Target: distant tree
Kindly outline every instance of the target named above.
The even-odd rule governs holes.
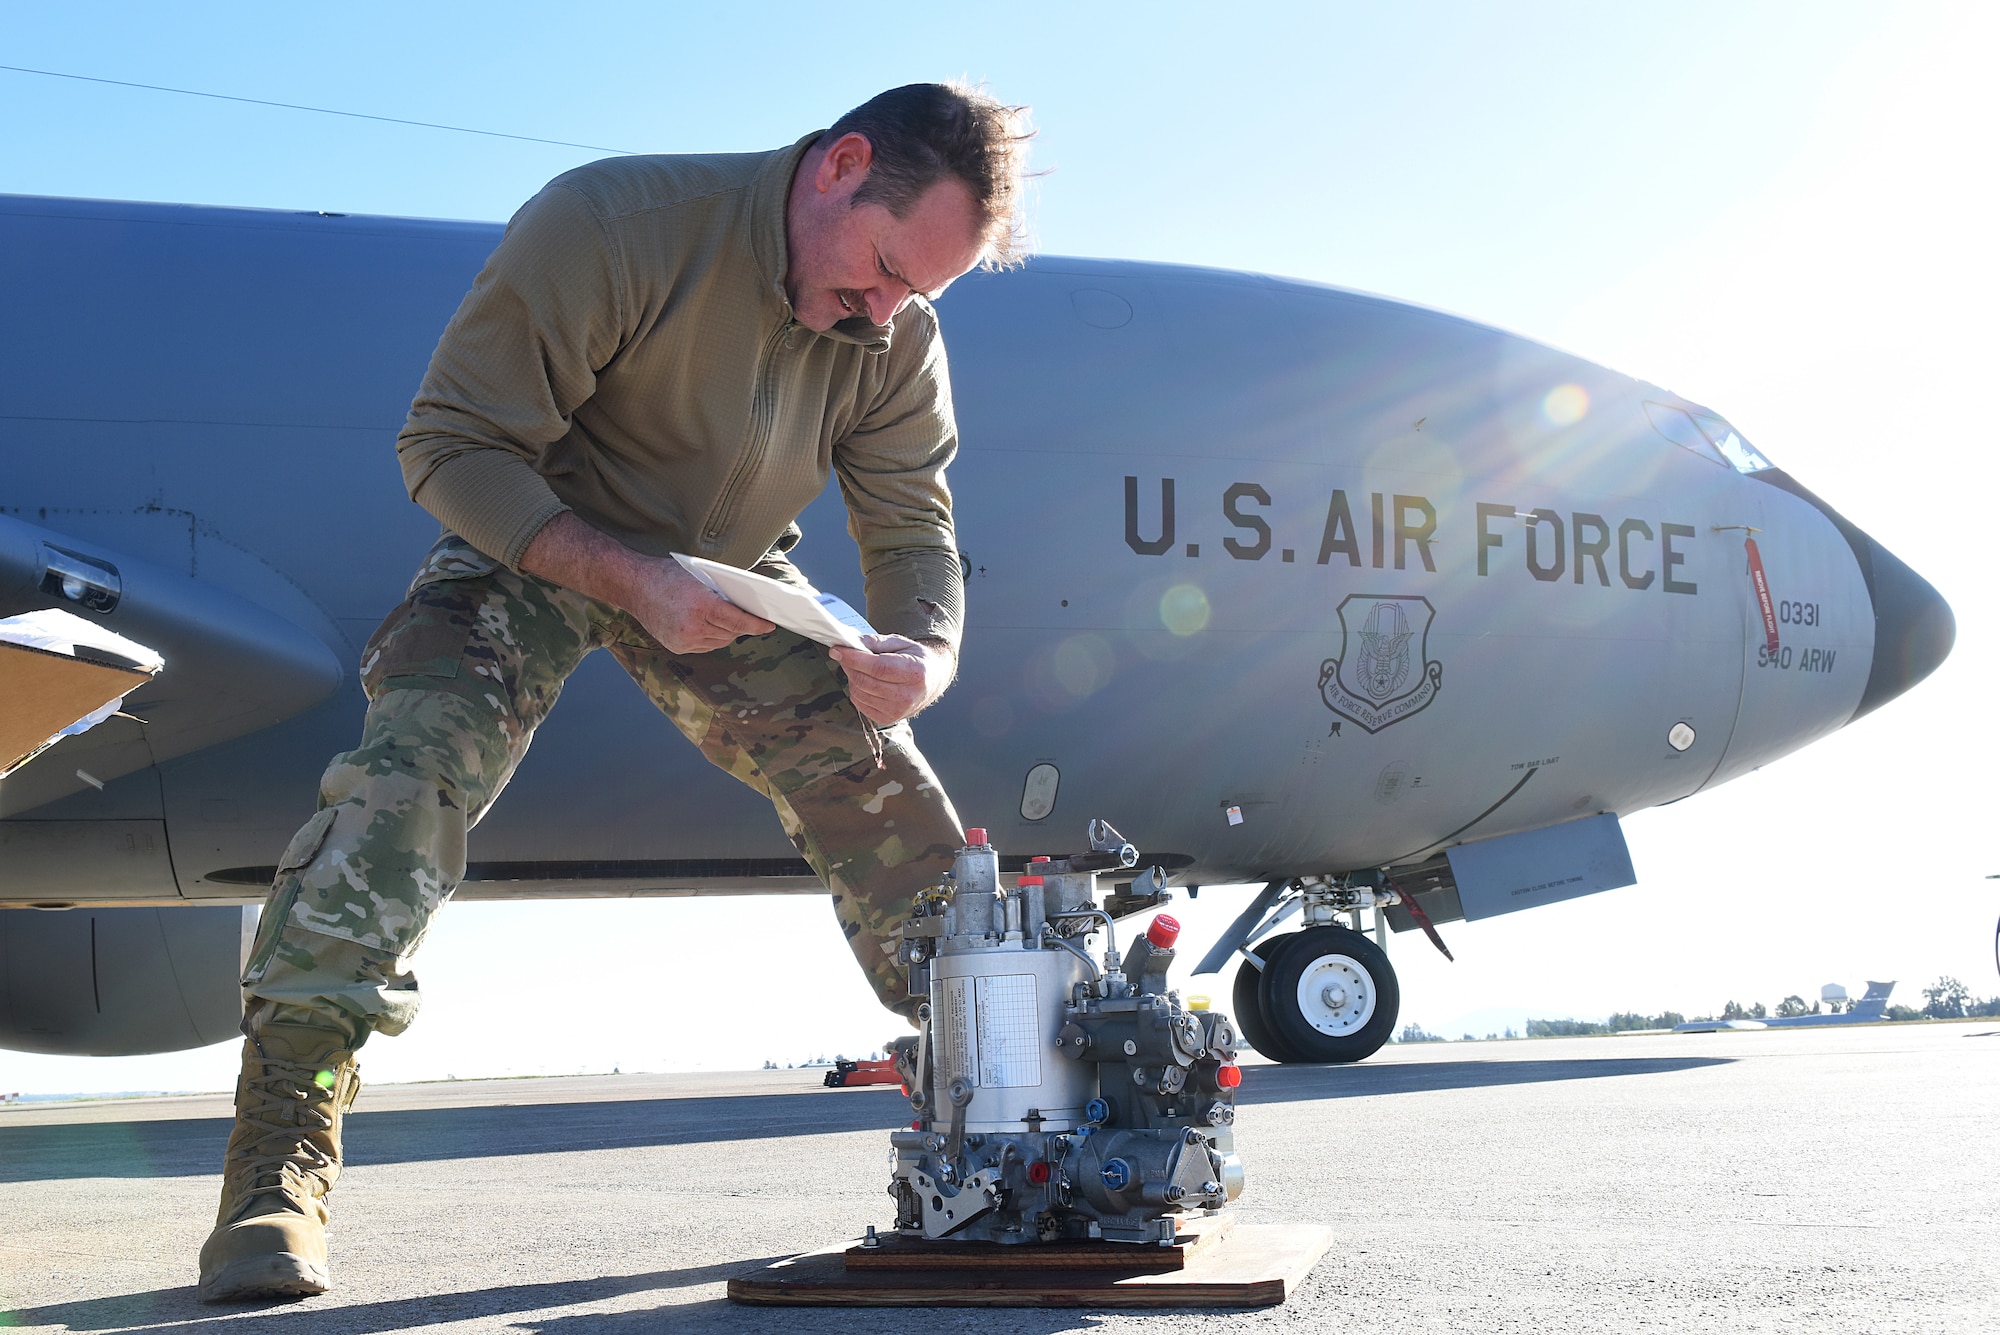
[[[1803,1016],[1809,1013],[1807,1006],[1802,997],[1795,995],[1788,995],[1778,1005],[1775,1013],[1778,1017],[1785,1018]]]
[[[1737,1002],[1730,1000],[1725,1005],[1721,1014],[1723,1021],[1748,1018],[1749,1013]]]
[[[1470,1033],[1462,1033],[1462,1041],[1476,1041],[1474,1035]]]
[[[1442,1036],[1426,1032],[1417,1022],[1409,1022],[1398,1036],[1398,1041],[1405,1043],[1444,1042]]]
[[[1971,999],[1969,991],[1964,984],[1949,976],[1942,976],[1936,984],[1922,990],[1926,1001],[1924,1013],[1933,1018],[1962,1018],[1966,1013],[1967,1002]]]
[[[1504,1033],[1504,1038],[1509,1040],[1519,1037],[1514,1029],[1510,1026],[1505,1028]]]
[[[1685,1018],[1679,1013],[1671,1011],[1666,1011],[1655,1018],[1653,1027],[1665,1029],[1671,1029],[1686,1022]]]
[[[1970,1017],[2000,1017],[2000,996],[1991,999],[1970,1001],[1967,1005],[1966,1014]]]
[[[1611,1014],[1606,1023],[1608,1030],[1613,1033],[1625,1032],[1656,1027],[1652,1019],[1642,1014],[1634,1012],[1620,1012]]]
[[[1885,1018],[1890,1021],[1912,1021],[1927,1018],[1924,1013],[1914,1008],[1898,1004],[1891,1004],[1886,1009]]]
[[[1756,1019],[1762,1019],[1766,1018],[1768,1013],[1766,1007],[1761,1001],[1753,1005],[1749,1013],[1749,1018]]]
[[[1527,1036],[1531,1038],[1563,1036],[1579,1036],[1608,1033],[1605,1023],[1580,1021],[1572,1019],[1543,1020],[1530,1018],[1527,1022]]]

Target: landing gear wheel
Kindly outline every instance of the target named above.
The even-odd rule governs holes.
[[[1362,1060],[1377,1051],[1393,1034],[1400,1003],[1399,985],[1385,953],[1367,937],[1345,928],[1325,926],[1308,929],[1288,938],[1281,949],[1269,955],[1257,989],[1262,1018],[1277,1046],[1285,1050],[1284,1060],[1323,1063],[1344,1063]]]
[[[1303,1060],[1295,1056],[1277,1039],[1266,1016],[1260,994],[1262,972],[1247,961],[1240,963],[1233,987],[1231,1016],[1238,1031],[1257,1052],[1275,1061],[1283,1062]],[[1269,969],[1275,956],[1296,933],[1267,939],[1253,948]]]

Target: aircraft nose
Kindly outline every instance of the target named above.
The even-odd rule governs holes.
[[[1870,674],[1860,702],[1850,723],[1908,690],[1935,670],[1949,654],[1955,640],[1955,620],[1951,609],[1932,585],[1873,539],[1861,534],[1856,556],[1865,556],[1875,619],[1875,642]]]

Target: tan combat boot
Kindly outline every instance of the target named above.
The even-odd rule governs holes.
[[[359,1090],[358,1066],[343,1036],[299,1026],[268,1023],[246,1044],[236,1097],[237,1120],[226,1149],[224,1180],[216,1226],[200,1251],[199,1298],[205,1302],[325,1293],[330,1286],[326,1246],[327,1196],[339,1174],[342,1119]]]

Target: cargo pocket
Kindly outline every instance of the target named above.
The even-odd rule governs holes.
[[[462,656],[473,627],[474,599],[457,595],[453,586],[489,577],[503,567],[455,534],[446,533],[431,549],[409,586],[405,600],[385,618],[368,640],[361,657],[361,683],[371,701],[383,691],[402,687],[437,688],[458,678]]]
[[[285,851],[276,870],[273,895],[264,908],[242,978],[246,986],[261,980],[275,954],[279,938],[300,892],[301,880],[297,873],[310,864],[323,846],[337,817],[337,808],[328,807],[319,811],[300,829]]]

